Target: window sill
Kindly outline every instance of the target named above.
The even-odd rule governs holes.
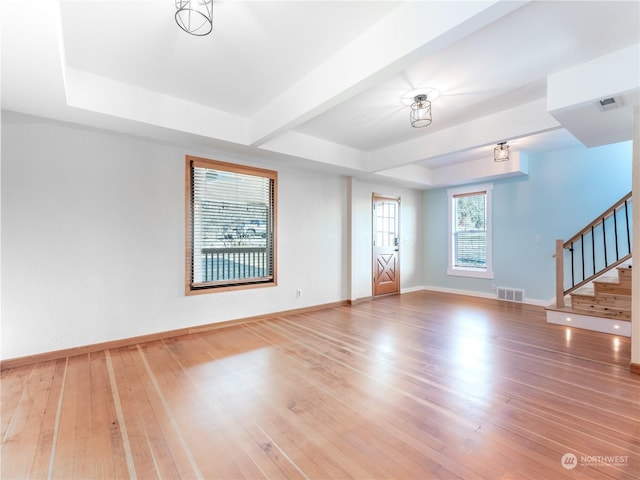
[[[460,268],[462,267],[455,268],[449,267],[447,271],[447,275],[466,277],[488,279],[493,279],[494,277],[493,271],[484,269],[468,268]]]

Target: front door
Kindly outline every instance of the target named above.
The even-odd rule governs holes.
[[[396,197],[379,196],[374,194],[373,201],[373,296],[398,293],[400,289],[399,252],[399,215],[400,199]]]

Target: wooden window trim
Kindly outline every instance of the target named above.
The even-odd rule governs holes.
[[[194,156],[186,155],[185,160],[185,295],[189,296],[221,292],[270,287],[277,286],[277,267],[278,263],[277,254],[277,235],[278,213],[277,209],[278,187],[278,172],[271,170],[226,162]],[[203,287],[194,289],[191,282],[192,274],[192,266],[191,262],[192,250],[191,238],[192,234],[191,227],[192,206],[191,199],[191,170],[194,167],[209,168],[241,174],[259,176],[273,180],[273,203],[272,207],[273,225],[273,238],[272,243],[273,247],[273,272],[272,281],[263,283],[243,283],[227,286]]]

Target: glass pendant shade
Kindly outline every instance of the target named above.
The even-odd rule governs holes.
[[[499,162],[505,161],[509,160],[509,146],[505,144],[507,143],[505,142],[500,142],[494,149],[494,161]]]
[[[411,106],[410,120],[411,126],[416,128],[428,126],[432,123],[431,106],[431,102],[428,100],[426,95],[418,95],[414,98],[414,102]]]
[[[198,36],[203,36],[208,34],[212,31],[213,13],[213,0],[176,0],[176,10],[175,18],[178,25],[186,32]]]

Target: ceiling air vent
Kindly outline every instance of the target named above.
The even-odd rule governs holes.
[[[620,100],[616,97],[609,97],[598,100],[597,105],[600,111],[606,111],[615,109],[620,106]]]

